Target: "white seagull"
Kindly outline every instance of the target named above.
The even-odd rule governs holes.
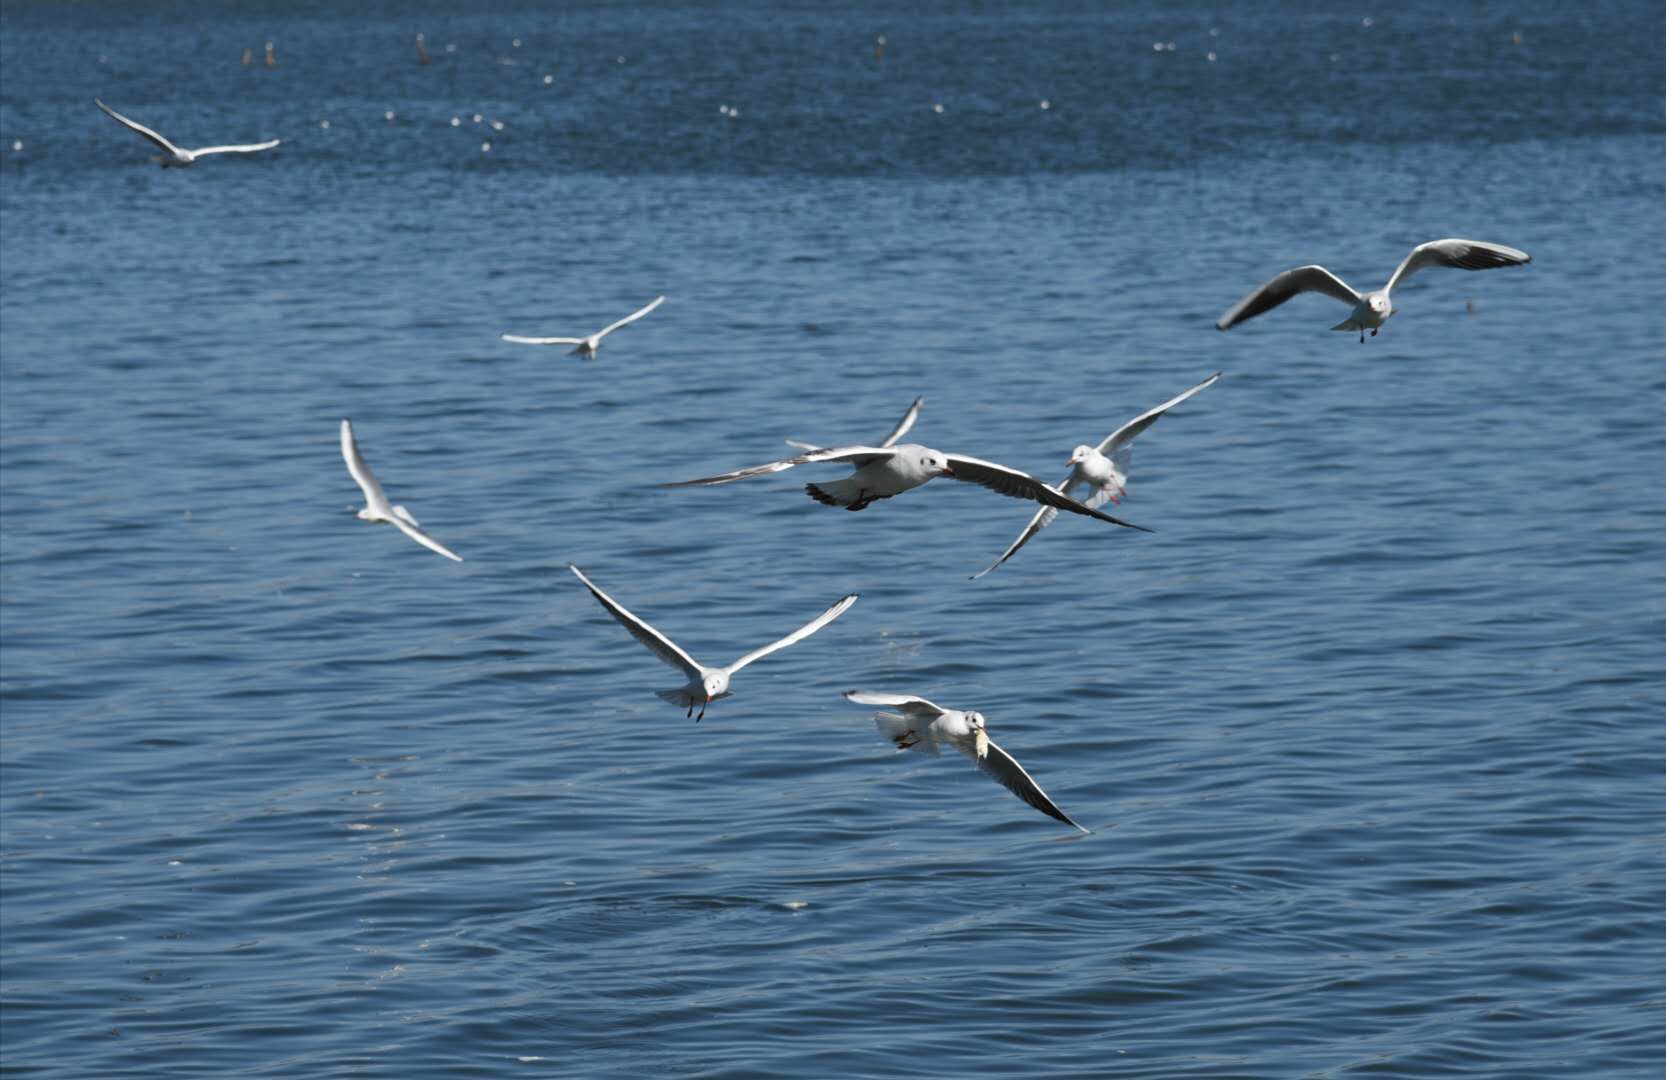
[[[666,298],[662,295],[640,309],[593,334],[581,338],[563,337],[529,337],[507,334],[500,335],[503,341],[533,345],[574,345],[570,355],[582,354],[593,359],[603,339],[615,331],[639,319],[657,308]]]
[[[962,455],[948,454],[913,443],[885,448],[860,446],[814,450],[791,458],[715,476],[656,485],[662,487],[714,485],[781,471],[804,463],[835,462],[851,464],[856,471],[849,477],[821,484],[805,484],[805,491],[818,502],[859,512],[878,499],[889,498],[922,485],[938,475],[977,484],[1007,496],[1029,500],[1140,531],[1151,531],[1084,505],[1034,477],[1009,467]]]
[[[916,398],[901,419],[883,441],[877,444],[881,448],[889,448],[911,429],[918,417],[923,404],[923,396]],[[822,449],[818,446],[793,439],[785,439],[787,444],[809,451]]]
[[[877,730],[901,750],[916,750],[936,756],[941,746],[948,746],[972,757],[978,768],[1030,806],[1085,833],[1090,831],[1065,814],[1046,794],[1019,762],[988,737],[985,718],[979,712],[945,709],[925,699],[911,695],[851,690],[843,696],[854,703],[897,708],[901,714],[881,712],[874,717]]]
[[[707,667],[699,663],[663,634],[619,604],[588,579],[576,566],[569,564],[569,568],[612,616],[663,662],[683,672],[689,681],[679,689],[655,691],[656,695],[667,701],[687,708],[688,715],[692,715],[695,704],[700,704],[699,720],[711,702],[730,696],[729,685],[733,675],[753,662],[810,636],[848,610],[859,597],[853,593],[844,597],[814,619],[781,639],[753,651],[724,667]]]
[[[188,149],[177,146],[153,130],[116,112],[95,97],[96,106],[117,121],[150,141],[162,150],[165,156],[160,159],[163,167],[192,165],[198,158],[208,155],[226,153],[248,153],[265,150],[279,145],[281,140],[273,139],[261,143],[204,147],[195,149]]]
[[[1082,505],[1091,509],[1100,507],[1107,501],[1118,503],[1126,493],[1127,471],[1131,467],[1132,441],[1161,417],[1165,412],[1213,384],[1221,376],[1218,372],[1203,382],[1162,404],[1125,423],[1095,447],[1084,444],[1076,447],[1067,463],[1073,469],[1057,490],[1069,497],[1078,486],[1085,486],[1090,490]],[[971,577],[975,580],[987,574],[1009,559],[1037,533],[1052,523],[1058,511],[1045,505],[1035,513],[1019,536],[993,564]]]
[[[366,521],[391,523],[407,536],[426,547],[454,561],[463,561],[461,557],[423,531],[414,517],[403,506],[391,504],[377,480],[360,454],[349,421],[343,418],[340,428],[341,449],[350,473],[362,491],[367,503],[366,507],[357,512],[357,516]]]
[[[1369,293],[1359,293],[1322,266],[1310,265],[1291,269],[1279,274],[1234,305],[1217,321],[1217,328],[1224,331],[1238,323],[1275,308],[1301,292],[1317,291],[1350,305],[1349,317],[1330,329],[1342,331],[1359,330],[1362,344],[1368,328],[1373,336],[1394,311],[1389,294],[1399,282],[1423,268],[1437,266],[1475,271],[1530,263],[1531,257],[1523,251],[1502,245],[1478,241],[1450,238],[1420,244],[1405,258],[1382,289]]]

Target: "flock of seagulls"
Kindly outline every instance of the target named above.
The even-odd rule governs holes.
[[[875,445],[820,446],[788,438],[799,454],[763,464],[657,486],[673,488],[720,485],[773,474],[804,465],[846,465],[852,470],[848,476],[805,484],[804,491],[819,503],[857,512],[944,476],[1038,505],[1015,541],[991,565],[971,576],[980,579],[1012,558],[1063,511],[1132,530],[1152,531],[1102,511],[1126,496],[1134,440],[1166,414],[1221,379],[1218,373],[1121,425],[1099,443],[1078,445],[1068,458],[1070,472],[1057,487],[1013,467],[900,440],[914,427],[925,400],[917,397],[894,428]],[[878,733],[898,749],[936,755],[945,747],[965,753],[980,770],[1035,810],[1085,833],[1086,829],[1057,806],[1021,764],[989,737],[986,718],[978,711],[947,709],[916,695],[851,689],[843,696],[855,704],[880,708],[873,718]],[[1452,238],[1417,245],[1380,290],[1360,294],[1322,266],[1309,264],[1282,272],[1230,308],[1216,323],[1221,331],[1266,312],[1307,291],[1322,293],[1350,305],[1349,316],[1332,329],[1375,334],[1394,312],[1391,291],[1410,275],[1429,267],[1481,270],[1530,263],[1528,253],[1499,244]],[[849,611],[859,596],[848,594],[792,632],[721,667],[705,666],[570,565],[572,573],[608,614],[660,660],[683,675],[684,685],[654,692],[698,721],[712,703],[730,696],[732,678],[750,664],[815,634]],[[368,522],[391,524],[411,540],[448,559],[461,563],[463,557],[427,533],[405,507],[391,502],[360,453],[350,420],[340,422],[340,444],[345,466],[366,500],[356,516]],[[100,110],[163,150],[162,166],[187,166],[209,154],[258,152],[278,146],[279,141],[185,149],[94,99]],[[582,337],[528,337],[503,333],[502,340],[516,344],[574,346],[571,353],[594,359],[604,338],[658,309],[664,295],[598,331]]]

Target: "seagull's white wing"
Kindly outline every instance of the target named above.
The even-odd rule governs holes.
[[[1121,447],[1129,442],[1158,420],[1165,412],[1210,386],[1221,377],[1218,371],[1206,380],[1158,406],[1125,423],[1100,443],[1097,449],[1102,455],[1111,456]]]
[[[430,536],[412,522],[397,514],[391,514],[388,519],[406,535],[420,544],[448,558],[460,562],[463,558]]]
[[[582,344],[585,339],[566,337],[529,337],[507,334],[502,334],[500,339],[509,342],[532,345],[575,345]]]
[[[596,336],[598,341],[614,331],[639,319],[655,309],[665,300],[663,294],[642,308],[611,324],[599,332]]]
[[[1399,282],[1425,267],[1440,266],[1474,271],[1529,263],[1532,259],[1527,253],[1509,246],[1463,239],[1449,238],[1421,244],[1414,248],[1402,262],[1385,287],[1384,292],[1390,292]]]
[[[979,484],[1004,495],[1038,502],[1048,506],[1142,531],[1151,531],[1086,506],[1034,477],[1005,466],[961,455],[944,454],[952,479]]]
[[[340,426],[340,441],[342,453],[350,474],[362,491],[367,502],[368,508],[384,516],[394,517],[390,504],[379,483],[360,454],[349,420],[343,419]]]
[[[1037,510],[1018,537],[994,563],[972,576],[972,581],[981,578],[1009,559],[1032,538],[1040,531],[1050,525],[1056,516],[1057,510],[1051,507],[1044,506]]]
[[[987,753],[980,759],[971,745],[962,748],[976,761],[980,770],[1000,783],[1025,803],[1051,817],[1076,828],[1086,834],[1090,831],[1069,817],[1052,801],[1016,759],[1006,752],[992,740],[987,740]]]
[[[891,447],[911,429],[918,417],[923,404],[923,396],[915,399],[896,426],[878,446],[884,448]]]
[[[1323,293],[1351,306],[1359,302],[1360,296],[1338,277],[1319,265],[1309,265],[1285,271],[1246,296],[1224,314],[1217,322],[1217,328],[1223,331],[1238,323],[1275,308],[1302,292],[1315,291]]]
[[[947,711],[926,699],[911,695],[854,690],[842,694],[846,699],[859,704],[897,708],[909,717],[928,720],[936,719]]]
[[[266,150],[278,146],[282,140],[273,139],[258,143],[206,147],[190,151],[195,156],[224,153],[248,153]]]
[[[114,111],[99,100],[95,98],[95,105],[108,115],[120,123],[144,137],[171,155],[178,155],[180,150],[165,138],[153,130]]]
[[[637,639],[665,663],[684,672],[689,678],[697,680],[703,677],[703,668],[668,638],[615,601],[587,578],[575,565],[569,564],[569,568],[609,613]]]
[[[748,653],[728,666],[727,670],[731,675],[753,662],[773,652],[786,647],[811,635],[841,615],[857,601],[859,595],[853,593],[844,597],[810,622],[777,641]]]
[[[801,464],[819,462],[847,462],[859,468],[873,461],[893,457],[895,453],[894,449],[858,446],[816,449],[791,458],[704,478],[658,484],[657,487],[674,487],[721,484],[781,471]]]

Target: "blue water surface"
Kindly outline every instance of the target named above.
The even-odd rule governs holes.
[[[1159,5],[563,4],[5,4],[0,33],[0,1063],[16,1077],[1657,1076],[1666,1054],[1666,440],[1659,294],[1666,270],[1666,81],[1654,4]],[[823,466],[707,489],[652,486],[778,458],[784,440],[871,442],[923,394],[916,440],[1062,480],[1070,450],[1220,370],[1222,379],[1141,436],[1122,515],[1152,535],[1069,518],[975,583],[1028,519],[1025,505],[947,479],[854,515],[806,499]],[[1308,296],[1222,335],[1213,321],[1282,268],[1319,261],[1359,288],[1379,286],[1414,243],[1453,235],[1525,248],[1527,268],[1418,274],[1378,338],[1331,333],[1341,305]],[[841,690],[909,691],[988,715],[990,729],[1090,836],[1038,815],[955,756],[898,755]],[[679,683],[583,592],[571,562],[706,663],[725,663],[859,591],[839,622],[744,671],[698,725],[651,693]],[[457,565],[363,521],[336,440],[345,416],[389,493],[467,560]],[[282,137],[278,150],[174,170],[92,106],[94,96],[188,146]],[[663,292],[667,303],[585,360],[498,337],[593,331]]]

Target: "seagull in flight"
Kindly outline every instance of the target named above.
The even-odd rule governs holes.
[[[1368,293],[1357,292],[1321,265],[1307,265],[1282,272],[1238,302],[1221,317],[1216,327],[1223,331],[1238,323],[1275,308],[1300,293],[1315,290],[1351,306],[1348,318],[1330,329],[1342,331],[1359,330],[1361,344],[1368,329],[1373,337],[1394,311],[1390,295],[1397,283],[1426,267],[1447,267],[1475,271],[1530,263],[1531,257],[1525,252],[1499,244],[1450,238],[1420,244],[1405,258],[1382,289]]]
[[[889,498],[922,485],[939,475],[977,484],[1007,496],[1035,501],[1044,505],[1142,531],[1151,531],[1084,505],[1034,477],[1009,467],[963,455],[948,454],[915,443],[884,447],[850,446],[808,451],[795,457],[714,476],[657,485],[661,487],[709,486],[767,474],[808,463],[830,462],[850,464],[855,470],[848,478],[817,484],[805,484],[805,491],[818,502],[859,512],[878,499]]]
[[[916,398],[901,419],[883,441],[877,444],[881,448],[889,448],[911,429],[918,417],[923,404],[923,396]],[[821,449],[819,446],[787,438],[786,443],[798,448],[811,451]]]
[[[752,651],[725,667],[705,667],[663,634],[622,606],[592,582],[573,564],[568,567],[603,607],[641,643],[665,663],[682,671],[688,680],[685,686],[672,690],[655,691],[656,695],[669,702],[687,708],[687,714],[692,716],[695,704],[700,706],[699,719],[703,718],[706,708],[711,702],[731,696],[729,689],[731,677],[743,668],[761,658],[810,636],[848,610],[858,600],[858,594],[848,594],[812,620],[781,639]]]
[[[163,167],[184,167],[192,165],[197,159],[206,155],[228,153],[248,153],[265,150],[278,146],[281,140],[275,139],[253,144],[227,145],[188,149],[177,146],[153,130],[113,110],[95,97],[95,105],[112,118],[150,141],[163,151],[164,156],[159,160]]]
[[[852,690],[842,695],[853,703],[896,708],[900,713],[880,712],[874,717],[878,732],[902,750],[915,750],[936,756],[942,746],[961,751],[971,757],[979,769],[1033,808],[1086,834],[1090,831],[1069,817],[1050,799],[1019,762],[988,737],[985,716],[975,711],[947,710],[923,698],[911,695]]]
[[[575,345],[569,355],[583,355],[593,359],[603,339],[615,331],[641,318],[662,304],[666,298],[661,295],[645,306],[595,333],[582,338],[560,337],[529,337],[507,334],[500,335],[503,341],[533,345]]]
[[[349,420],[343,418],[340,428],[341,449],[350,474],[363,492],[367,505],[357,512],[357,516],[366,521],[391,523],[407,536],[426,547],[454,561],[463,562],[461,557],[423,531],[417,521],[403,506],[391,504],[377,480],[360,454]]]
[[[1067,463],[1073,469],[1057,490],[1070,497],[1078,487],[1085,487],[1089,493],[1082,503],[1093,510],[1108,502],[1118,503],[1126,493],[1127,471],[1131,465],[1133,439],[1152,425],[1170,409],[1210,386],[1221,376],[1218,372],[1208,379],[1164,403],[1125,423],[1095,447],[1084,444],[1076,447]],[[1048,505],[1037,510],[1019,536],[993,564],[971,577],[975,580],[989,573],[1010,558],[1040,531],[1052,523],[1058,512]]]

